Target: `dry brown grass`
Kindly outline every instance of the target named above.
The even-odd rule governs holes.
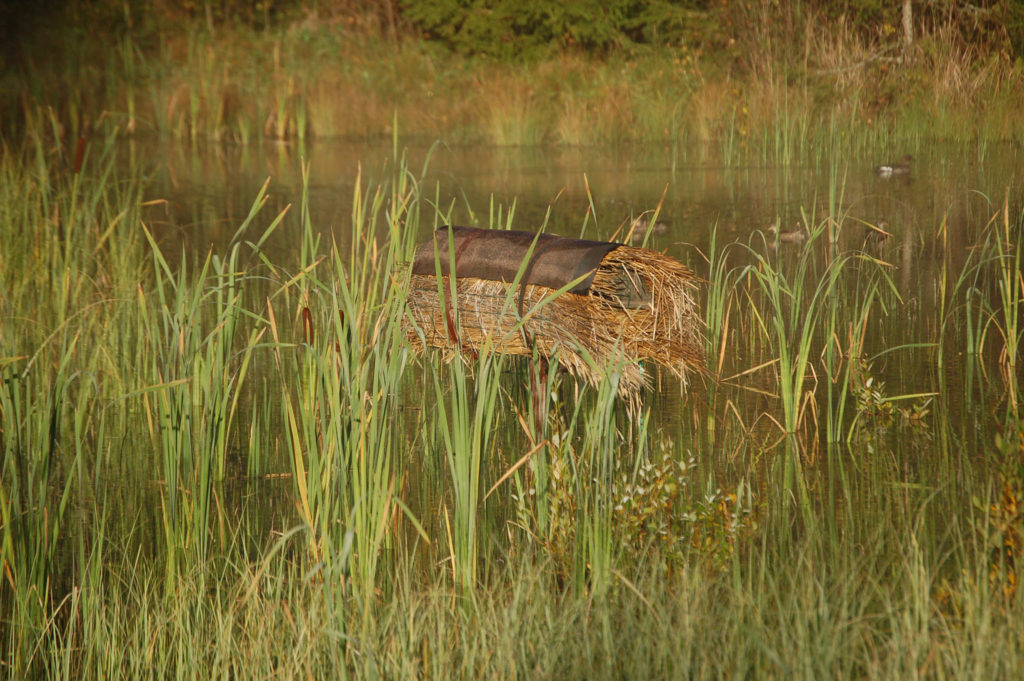
[[[608,370],[620,370],[619,395],[634,404],[648,381],[640,362],[647,360],[660,364],[685,381],[689,373],[702,369],[703,325],[698,311],[696,277],[688,268],[669,257],[646,249],[620,246],[604,257],[587,294],[560,293],[542,286],[526,285],[521,289],[502,282],[468,278],[457,279],[454,300],[450,299],[450,282],[443,276],[441,294],[436,276],[412,274],[408,297],[407,337],[415,349],[438,348],[447,361],[459,355],[473,357],[483,349],[514,355],[531,355],[534,350],[565,367],[572,375],[596,386]],[[646,303],[631,309],[620,299],[624,275],[649,296]]]

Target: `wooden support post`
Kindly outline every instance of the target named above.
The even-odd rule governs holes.
[[[547,357],[540,356],[531,362],[529,371],[530,375],[530,387],[533,415],[534,442],[540,442],[544,437],[544,429],[547,419],[549,398],[548,393],[548,376],[549,366]]]

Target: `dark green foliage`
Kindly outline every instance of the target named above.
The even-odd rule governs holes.
[[[536,57],[556,49],[570,47],[602,52],[632,44],[668,42],[679,38],[693,21],[699,21],[707,3],[700,0],[656,0],[652,2],[637,0],[583,0],[579,2],[563,2],[555,0],[405,0],[401,4],[403,17],[430,38],[437,39],[459,53],[485,55],[505,60]]]
[[[429,39],[436,40],[459,54],[484,55],[506,61],[539,57],[558,49],[573,48],[599,53],[641,45],[699,45],[718,49],[737,44],[763,44],[768,33],[778,40],[774,47],[802,45],[807,23],[846,21],[851,29],[869,42],[898,44],[902,39],[902,2],[890,0],[844,0],[838,3],[819,0],[783,0],[769,3],[753,0],[717,3],[706,0],[581,0],[577,2],[514,0],[400,0],[399,5],[403,21]],[[1015,57],[1024,55],[1024,3],[1019,0],[981,0],[973,4],[955,0],[929,4],[916,0],[911,4],[916,35],[933,35],[941,27],[949,38],[986,50],[1000,50]],[[751,56],[764,50],[750,50]]]
[[[828,23],[841,19],[846,19],[853,30],[869,41],[894,42],[902,41],[902,0],[784,0],[768,3],[757,0],[741,0],[722,5],[722,13],[742,14],[755,23],[788,33],[803,31],[806,20],[818,17]],[[983,50],[1012,50],[1016,56],[1024,54],[1024,4],[1021,0],[980,0],[973,2],[962,0],[944,0],[937,2],[911,1],[915,36],[935,34],[938,29],[946,29],[945,36]]]

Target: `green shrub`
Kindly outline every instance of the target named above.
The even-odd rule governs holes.
[[[410,22],[428,38],[439,40],[453,50],[463,54],[479,54],[506,60],[535,58],[558,48],[579,48],[601,52],[638,43],[668,42],[680,38],[692,22],[699,19],[698,12],[707,3],[700,0],[658,0],[651,2],[632,0],[586,0],[568,3],[556,0],[404,0],[401,4],[403,18]]]

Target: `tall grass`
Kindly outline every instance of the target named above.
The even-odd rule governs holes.
[[[791,251],[716,245],[710,255],[708,368],[732,375],[678,399],[656,394],[638,414],[617,402],[614,365],[599,388],[584,388],[552,371],[550,414],[536,433],[526,406],[529,363],[491,354],[446,365],[431,353],[414,358],[403,329],[405,278],[415,243],[447,215],[398,152],[382,178],[356,180],[347,248],[323,235],[305,190],[292,210],[266,215],[267,187],[254,188],[254,206],[223,253],[176,255],[145,225],[152,202],[138,169],[117,164],[110,145],[89,146],[77,173],[73,154],[36,130],[29,142],[0,156],[0,622],[0,677],[9,678],[260,676],[347,678],[555,677],[560,678],[873,677],[1016,678],[1024,667],[1017,624],[1024,612],[1015,500],[1024,483],[1012,461],[1024,432],[997,372],[1010,361],[1019,296],[1019,217],[1005,201],[986,248],[942,299],[940,335],[927,346],[877,347],[887,308],[899,302],[880,263],[826,238],[845,225],[838,211],[808,225],[812,239]],[[942,364],[935,412],[886,409],[899,401],[869,382],[872,358],[908,353],[934,367],[966,343],[968,327],[977,335],[975,362]],[[961,387],[987,404],[951,419]],[[284,231],[296,252],[284,258],[265,249]],[[513,224],[511,213],[494,209],[489,226]],[[818,442],[830,448],[828,459],[813,456]]]
[[[1001,210],[993,219],[994,255],[996,259],[996,277],[998,284],[998,309],[993,312],[994,323],[1004,343],[1000,353],[1000,363],[1007,388],[1008,398],[1014,415],[1018,414],[1019,406],[1018,357],[1024,330],[1021,326],[1024,297],[1024,234],[1019,225],[1012,229],[1008,189]]]
[[[965,342],[964,351],[973,356],[980,355],[993,346],[988,341],[992,333],[1000,339],[998,370],[1004,379],[1005,395],[1012,413],[1016,416],[1019,406],[1019,389],[1016,378],[1021,341],[1020,316],[1024,298],[1024,283],[1021,279],[1021,228],[1019,216],[1014,219],[1008,196],[983,229],[983,237],[954,275],[951,271],[955,266],[947,248],[945,252],[939,287],[942,324],[937,344],[938,361],[941,368],[945,363],[949,335],[956,337],[962,332]],[[947,224],[943,224],[939,233],[944,245],[948,238]]]
[[[480,354],[475,375],[471,381],[463,362],[449,363],[450,390],[446,396],[441,376],[435,375],[432,380],[438,407],[437,422],[450,472],[454,506],[448,540],[451,548],[452,572],[461,598],[471,604],[475,598],[478,576],[478,516],[481,501],[482,467],[485,457],[493,451],[491,445],[494,437],[499,383],[497,378],[502,366],[502,359],[485,346]]]

